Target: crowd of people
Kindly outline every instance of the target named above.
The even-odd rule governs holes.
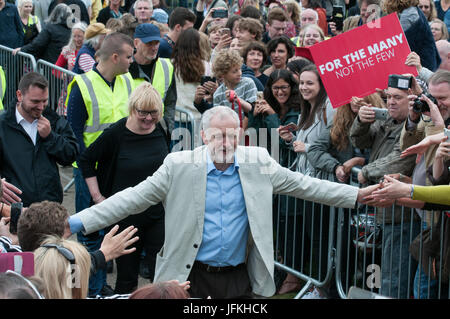
[[[0,117],[0,153],[1,197],[0,248],[2,253],[34,254],[34,276],[28,277],[12,270],[0,274],[0,295],[4,298],[252,298],[299,291],[301,280],[287,272],[278,284],[274,279],[273,210],[282,209],[285,233],[296,223],[305,224],[310,255],[327,260],[328,234],[321,233],[322,225],[328,225],[331,206],[357,210],[368,206],[373,207],[384,237],[381,261],[381,295],[397,298],[438,298],[448,298],[450,249],[446,246],[436,249],[436,236],[427,241],[422,254],[412,241],[430,230],[441,234],[447,246],[450,235],[449,207],[450,127],[450,1],[446,0],[278,0],[256,1],[196,0],[192,8],[182,1],[175,7],[168,7],[164,0],[98,0],[0,1],[0,44],[12,49],[12,54],[26,53],[76,73],[60,101],[49,101],[50,82],[38,72],[28,72],[20,80],[15,101],[1,101],[4,110]],[[417,69],[418,77],[411,76],[408,89],[390,82],[387,88],[366,96],[354,96],[349,103],[334,109],[316,65],[310,57],[296,55],[296,48],[310,47],[392,13],[397,14],[411,50],[404,63]],[[72,165],[75,183],[75,211],[72,216],[62,205],[63,196],[58,167]],[[315,288],[306,294],[308,298],[338,298],[334,285]],[[117,274],[114,290],[107,283],[107,268],[115,259]],[[284,248],[285,257],[299,254],[298,238],[294,238]],[[194,123],[183,121],[175,110],[179,107],[193,115]],[[387,110],[387,119],[376,119],[374,107]],[[429,257],[439,263],[442,277],[434,276],[436,269],[430,266]],[[139,275],[153,283],[138,288]],[[290,257],[283,261],[294,269],[299,265]],[[326,272],[324,262],[315,272],[323,278]],[[318,208],[325,214],[323,220],[313,217]],[[353,173],[360,188],[349,185]],[[404,214],[405,206],[415,209],[413,214]],[[255,141],[244,133],[256,131]],[[8,85],[2,75],[0,89]],[[269,156],[279,150],[277,161]],[[191,138],[197,148],[189,150]],[[17,222],[17,231],[9,227]]]

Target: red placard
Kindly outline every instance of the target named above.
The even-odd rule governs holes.
[[[347,104],[353,96],[363,97],[376,92],[376,88],[383,89],[387,88],[389,74],[412,74],[417,77],[417,68],[405,65],[406,58],[411,51],[397,15],[394,13],[357,28],[343,33],[337,36],[309,47],[311,53],[331,102],[334,108]]]

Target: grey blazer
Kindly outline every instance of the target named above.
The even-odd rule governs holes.
[[[207,162],[206,158],[207,146],[201,146],[192,151],[185,151],[170,153],[162,165],[153,175],[134,187],[125,189],[97,205],[93,206],[78,213],[87,234],[113,224],[132,214],[137,214],[161,201],[165,208],[165,242],[157,257],[155,281],[163,281],[176,279],[182,282],[187,280],[202,240],[205,205]],[[236,151],[236,158],[239,165],[239,172],[250,228],[247,250],[247,267],[254,294],[268,297],[275,293],[274,274],[273,230],[272,221],[272,193],[283,194],[331,205],[349,208],[354,207],[357,198],[358,188],[347,185],[333,183],[309,177],[282,167],[269,155],[266,149],[258,147],[243,147],[239,146]]]

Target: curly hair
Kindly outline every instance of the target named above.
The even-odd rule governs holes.
[[[255,35],[255,40],[259,41],[261,39],[263,31],[263,27],[259,20],[252,18],[243,18],[238,21],[238,28],[242,30],[246,30],[251,34]]]
[[[284,44],[286,48],[288,54],[286,64],[289,59],[293,57],[295,53],[295,49],[293,43],[287,36],[283,35],[282,36],[271,39],[267,44],[267,51],[269,56],[272,52],[275,52],[279,44]]]
[[[177,41],[172,54],[172,59],[176,74],[186,83],[191,83],[200,82],[201,78],[205,71],[204,60],[200,46],[200,34],[195,28],[190,28],[182,31]]]
[[[237,66],[241,67],[243,63],[243,59],[237,50],[229,50],[225,49],[220,51],[215,57],[212,66],[212,70],[214,74],[217,78],[221,78],[227,73],[234,67]]]
[[[331,143],[338,151],[342,151],[346,149],[349,144],[349,135],[351,127],[357,115],[352,111],[350,103],[349,103],[338,108],[333,118],[333,125],[330,131],[330,135]],[[378,93],[375,93],[370,95],[363,98],[363,101],[373,106],[380,108],[385,108],[384,102]]]
[[[18,226],[17,230],[19,243],[23,251],[33,251],[40,246],[41,243],[47,235],[63,236],[66,223],[69,217],[69,215],[65,207],[56,202],[46,201],[34,203],[27,209],[22,212],[18,222]]]
[[[381,3],[381,7],[384,12],[388,14],[395,12],[399,13],[408,8],[413,6],[417,6],[419,4],[419,0],[386,0]]]

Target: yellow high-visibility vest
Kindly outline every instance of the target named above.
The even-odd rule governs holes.
[[[76,82],[80,90],[88,115],[83,134],[83,138],[86,148],[96,140],[107,127],[119,120],[129,115],[128,108],[128,100],[133,88],[133,80],[130,73],[123,74],[116,77],[113,90],[109,87],[96,71],[92,70],[89,72],[75,76],[72,82],[69,84],[66,103],[67,104],[73,84]]]
[[[155,70],[152,82],[153,87],[157,90],[161,97],[162,101],[164,101],[169,87],[170,87],[173,76],[174,68],[172,64],[169,59],[165,58],[158,58],[155,65]],[[145,81],[145,77],[134,78],[134,88],[135,88]],[[164,111],[164,104],[163,106],[163,113]]]
[[[0,101],[0,110],[2,110],[4,109],[3,104],[3,100],[6,90],[6,79],[4,71],[2,67],[0,65],[0,92],[1,96]]]

